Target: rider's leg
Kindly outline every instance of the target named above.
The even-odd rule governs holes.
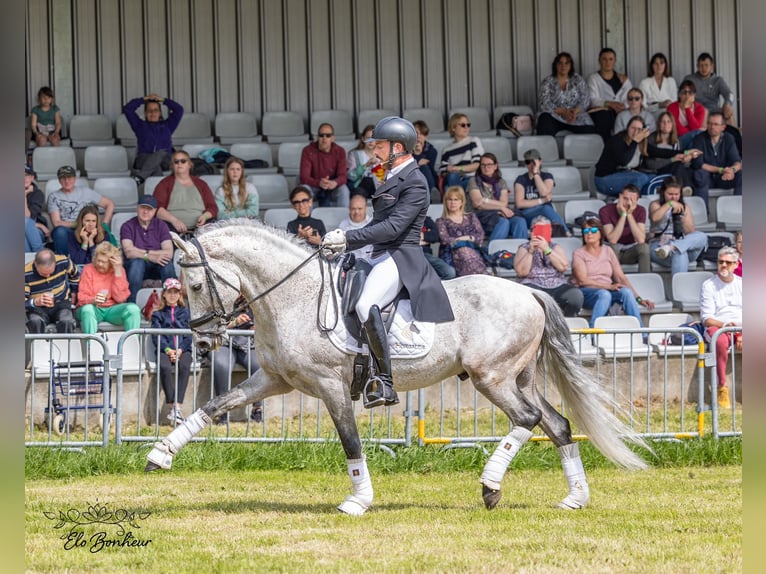
[[[368,320],[364,324],[368,345],[372,358],[375,362],[375,370],[378,381],[374,388],[368,388],[365,405],[368,409],[376,406],[397,404],[399,400],[397,395],[393,388],[390,353],[385,326],[378,306],[374,305],[370,308]]]

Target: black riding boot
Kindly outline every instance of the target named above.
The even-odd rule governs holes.
[[[366,336],[371,357],[374,362],[374,370],[375,374],[371,376],[364,388],[364,408],[372,408],[383,405],[388,406],[400,403],[397,394],[394,390],[392,380],[390,350],[388,345],[386,329],[381,316],[379,306],[373,305],[370,309],[368,320],[364,324]]]

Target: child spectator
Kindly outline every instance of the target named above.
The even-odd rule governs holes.
[[[37,146],[42,147],[47,145],[56,146],[60,146],[62,120],[59,107],[54,102],[54,93],[50,87],[46,86],[40,88],[37,95],[39,104],[31,109],[31,127],[35,140]]]

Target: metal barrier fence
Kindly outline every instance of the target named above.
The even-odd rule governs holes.
[[[27,446],[89,446],[109,444],[109,421],[115,421],[114,442],[152,442],[168,434],[172,427],[165,414],[158,374],[160,352],[153,343],[154,335],[189,335],[190,330],[137,329],[126,333],[108,332],[98,335],[25,335],[32,346],[29,374]],[[612,397],[629,417],[632,429],[643,437],[671,440],[701,437],[709,433],[714,437],[741,435],[741,411],[734,399],[731,408],[722,414],[713,392],[709,403],[705,401],[706,393],[715,388],[715,351],[706,353],[704,341],[693,328],[599,329],[571,330],[579,360],[610,390]],[[508,418],[481,396],[470,384],[456,378],[404,395],[401,406],[364,411],[359,401],[355,406],[362,439],[386,449],[393,445],[442,444],[448,447],[474,446],[500,440],[511,428]],[[321,401],[296,392],[264,400],[260,422],[252,421],[250,406],[232,411],[193,440],[232,442],[325,442],[338,440],[330,418]],[[214,396],[214,376],[208,364],[193,351],[189,390],[183,406],[187,416]],[[62,412],[68,424],[58,433],[55,401],[67,381],[84,381],[84,393],[71,404],[64,404]],[[101,363],[108,383],[116,382],[114,395],[109,394],[111,384],[103,384],[103,401],[84,408],[97,394],[89,382],[98,376],[90,368]],[[566,416],[566,407],[543,372],[537,382],[545,398]],[[89,409],[96,409],[101,422],[99,442],[89,439]],[[698,342],[693,345],[668,345],[671,335],[691,334]],[[732,347],[730,387],[735,395],[741,384],[737,379],[736,355]],[[226,388],[240,382],[248,373],[241,367],[232,372]],[[716,334],[709,348],[713,349],[719,333],[741,331],[737,328],[724,328]],[[68,371],[63,366],[77,360],[86,364]],[[229,331],[230,335],[252,336],[252,331]],[[643,345],[642,336],[660,342],[652,346]],[[725,433],[719,430],[721,416],[727,417]],[[40,425],[40,403],[45,403],[45,412]],[[547,440],[544,434],[536,434],[532,440]],[[178,389],[178,372],[174,370],[174,384]],[[40,441],[41,426],[48,427]],[[708,366],[712,375],[704,376]],[[90,353],[82,352],[90,344]],[[412,433],[417,420],[417,434]],[[67,385],[69,391],[78,386]]]

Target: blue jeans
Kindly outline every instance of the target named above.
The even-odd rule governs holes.
[[[588,287],[581,287],[584,297],[583,308],[592,309],[592,313],[589,324],[592,329],[594,327],[596,319],[606,315],[611,305],[616,302],[621,302],[626,315],[630,315],[636,317],[643,328],[643,324],[638,305],[632,292],[629,288],[624,287],[617,291]]]
[[[705,130],[700,129],[698,130],[693,130],[686,133],[682,136],[679,136],[679,146],[681,150],[685,150],[690,147],[690,145],[694,137],[699,134],[704,132]]]
[[[430,264],[442,280],[452,279],[456,277],[456,270],[450,265],[442,259],[433,255],[429,248],[429,252],[424,250],[424,255]]]
[[[594,181],[598,192],[608,196],[617,197],[627,184],[633,184],[637,186],[643,196],[644,192],[644,188],[652,178],[652,175],[636,171],[618,171],[614,173],[603,177],[596,176]]]
[[[700,254],[707,246],[707,236],[704,232],[695,231],[686,235],[681,239],[675,239],[669,244],[674,246],[670,257],[666,259],[659,258],[655,252],[655,249],[660,246],[659,240],[650,244],[650,252],[651,260],[656,263],[665,267],[671,266],[671,274],[688,271],[689,263],[696,260]]]
[[[694,195],[702,197],[705,202],[706,207],[708,207],[709,197],[709,189],[712,187],[718,189],[734,189],[734,195],[742,195],[742,170],[737,172],[733,180],[724,181],[719,173],[713,174],[700,168],[693,171],[694,191]]]
[[[149,261],[145,261],[141,258],[136,258],[132,259],[126,259],[124,264],[130,291],[130,295],[127,300],[129,302],[135,302],[137,292],[141,289],[144,278],[158,278],[164,282],[167,278],[176,277],[175,269],[172,260],[163,266]]]
[[[30,218],[25,218],[25,252],[36,252],[44,247],[44,234],[40,229],[35,226],[35,221]]]
[[[524,217],[528,226],[531,225],[532,220],[537,216],[542,215],[549,219],[552,223],[561,225],[564,229],[568,229],[563,219],[558,213],[551,202],[519,210],[520,214]]]
[[[453,172],[445,174],[443,186],[443,191],[446,192],[447,188],[451,186],[459,186],[466,190],[468,183],[475,174],[462,174],[458,172]]]
[[[62,255],[69,255],[69,236],[74,234],[74,229],[69,227],[62,226],[58,226],[53,229],[51,236],[54,244],[54,253]]]
[[[524,239],[528,238],[529,234],[526,219],[515,214],[513,218],[499,217],[496,225],[490,235],[489,241],[496,239],[505,239],[509,237]]]

